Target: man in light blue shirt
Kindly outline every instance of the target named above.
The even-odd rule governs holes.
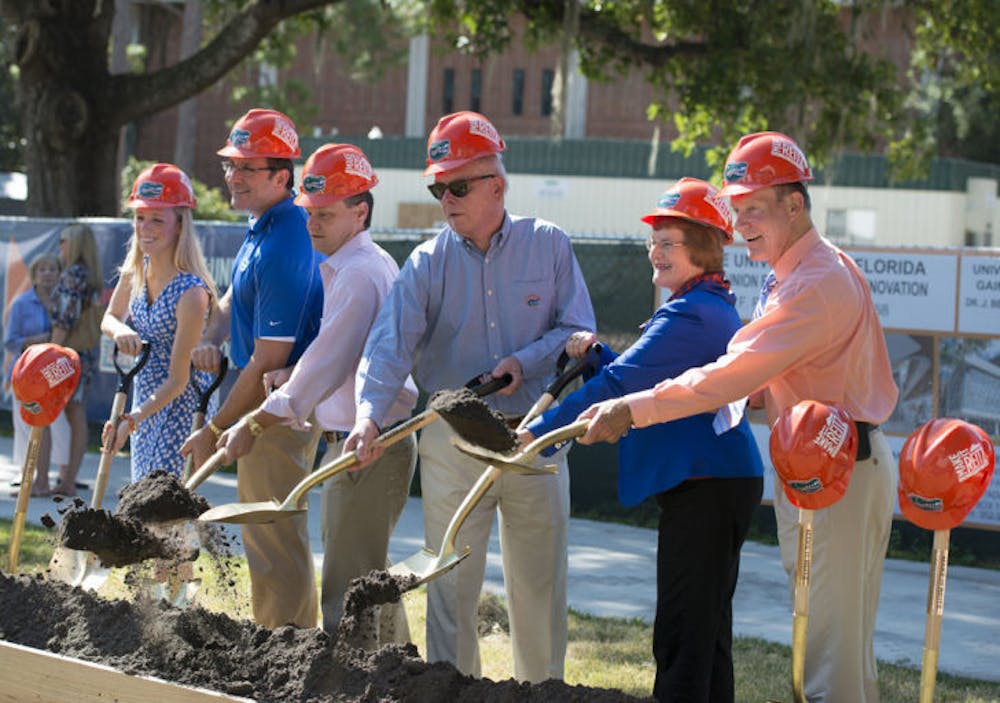
[[[356,449],[365,462],[380,453],[371,444],[384,426],[387,412],[410,372],[425,392],[458,388],[476,374],[512,375],[513,383],[486,402],[511,417],[523,415],[540,395],[571,332],[594,329],[595,320],[588,292],[567,236],[555,224],[507,214],[505,207],[506,175],[500,155],[505,146],[492,124],[478,113],[462,112],[443,117],[430,135],[426,175],[434,175],[431,193],[439,199],[449,226],[412,251],[371,330],[358,371],[356,424],[344,446],[346,451]],[[569,511],[569,483],[564,450],[558,457],[559,474],[539,476],[502,475],[466,521],[457,541],[472,546],[471,555],[452,571],[428,584],[427,659],[452,662],[464,674],[481,675],[475,616],[484,575],[488,539],[495,513],[499,509],[504,572],[510,615],[516,679],[533,682],[562,677],[566,645],[566,534]],[[485,467],[451,447],[447,425],[436,422],[423,430],[419,445],[426,545],[437,552],[452,514]]]

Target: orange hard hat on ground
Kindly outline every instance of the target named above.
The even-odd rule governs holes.
[[[18,359],[12,371],[12,390],[20,405],[20,413],[23,420],[31,426],[43,427],[52,423],[62,411],[75,390],[80,379],[81,367],[77,351],[51,343],[30,345]]]
[[[959,419],[939,418],[925,423],[908,437],[900,453],[898,495],[902,512],[912,522],[928,530],[951,529],[959,525],[967,516],[985,492],[992,478],[995,465],[995,450],[989,436],[979,427]]]
[[[453,170],[469,162],[482,157],[503,152],[505,148],[505,143],[495,128],[485,116],[475,112],[465,111],[447,115],[441,118],[430,134],[427,145],[427,166],[423,175],[433,175]]]
[[[301,155],[298,136],[294,124],[290,118],[278,111],[269,109],[252,109],[237,120],[229,134],[225,147],[217,151],[218,155],[231,158],[270,158],[295,159]]]
[[[307,160],[303,168],[300,193],[295,199],[295,203],[303,207],[323,207],[370,190],[378,183],[378,178],[362,150],[355,146],[346,144],[326,144],[313,153]]]
[[[139,208],[196,207],[196,200],[192,185],[186,173],[173,164],[157,163],[143,170],[135,180],[126,207],[132,209]]]
[[[713,227],[723,233],[727,244],[733,242],[733,230],[731,213],[727,204],[718,194],[718,190],[710,184],[697,178],[685,177],[680,180],[660,196],[654,210],[640,219],[655,228],[659,219],[667,217],[676,217]]]
[[[783,484],[786,495],[795,506],[808,509],[822,509],[835,503],[846,493],[856,458],[858,443],[857,428],[846,410],[837,405],[805,400],[782,412],[772,430],[769,445],[773,464]]]
[[[776,132],[761,132],[743,136],[728,156],[724,168],[724,185],[720,192],[721,196],[741,195],[777,185],[809,181],[814,179],[805,155],[794,141],[786,135]]]

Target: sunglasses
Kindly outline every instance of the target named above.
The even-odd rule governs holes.
[[[440,200],[444,197],[446,191],[458,198],[463,198],[469,193],[472,182],[496,177],[498,174],[487,174],[465,179],[459,179],[447,183],[441,182],[436,182],[427,186],[429,191],[435,199]]]

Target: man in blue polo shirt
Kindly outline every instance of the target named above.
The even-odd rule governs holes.
[[[316,255],[311,245],[304,211],[293,203],[293,159],[300,155],[297,133],[290,119],[278,111],[253,109],[236,122],[223,149],[219,150],[233,209],[249,212],[250,226],[234,261],[231,287],[221,299],[200,343],[192,353],[192,361],[198,369],[217,370],[220,359],[219,345],[230,337],[230,357],[240,373],[227,398],[206,426],[189,437],[181,453],[193,453],[197,467],[213,452],[221,432],[264,401],[263,374],[294,364],[318,332],[324,295]],[[242,535],[250,572],[254,620],[267,628],[290,624],[302,627],[316,627],[318,611],[313,564],[305,515],[269,524],[243,526]],[[279,425],[264,429],[257,424],[253,451],[238,461],[238,497],[241,503],[281,498],[312,469],[320,431],[317,425],[305,431]]]

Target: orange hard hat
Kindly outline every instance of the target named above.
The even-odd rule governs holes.
[[[51,343],[30,345],[21,355],[12,370],[12,390],[20,405],[20,413],[23,420],[31,426],[42,427],[49,425],[56,419],[74,393],[80,379],[81,365],[77,351]]]
[[[786,135],[776,132],[762,132],[743,136],[727,157],[723,174],[725,183],[720,192],[721,196],[739,195],[782,184],[810,181],[814,177],[805,156],[794,140]]]
[[[295,159],[301,155],[298,136],[294,124],[290,118],[278,111],[269,109],[252,109],[237,120],[229,134],[225,147],[216,152],[220,156],[234,158],[268,158]]]
[[[992,441],[981,428],[959,419],[939,418],[926,423],[912,433],[904,443],[899,460],[898,498],[903,513],[910,521],[928,530],[952,529],[961,523],[983,495],[991,480],[995,465],[995,451]]]
[[[323,207],[369,190],[378,183],[378,178],[362,150],[355,146],[347,144],[326,144],[321,147],[308,158],[303,168],[301,192],[295,199],[295,203],[303,207]]]
[[[716,228],[724,234],[726,244],[733,242],[732,216],[728,205],[718,194],[718,190],[710,184],[697,178],[684,177],[661,195],[657,202],[655,210],[642,217],[642,221],[654,227],[661,218],[676,217]]]
[[[486,117],[476,112],[464,111],[443,116],[429,135],[427,146],[427,166],[423,175],[433,175],[453,170],[475,159],[505,151],[505,143],[495,128]]]
[[[772,462],[783,484],[786,495],[795,506],[808,509],[822,509],[838,501],[846,492],[854,465],[858,444],[857,429],[848,412],[836,404],[826,404],[811,400],[804,400],[792,407],[783,410],[772,430],[769,445]]]
[[[196,200],[192,185],[186,173],[173,164],[157,163],[143,170],[135,180],[126,207],[132,209],[139,208],[196,207]]]

